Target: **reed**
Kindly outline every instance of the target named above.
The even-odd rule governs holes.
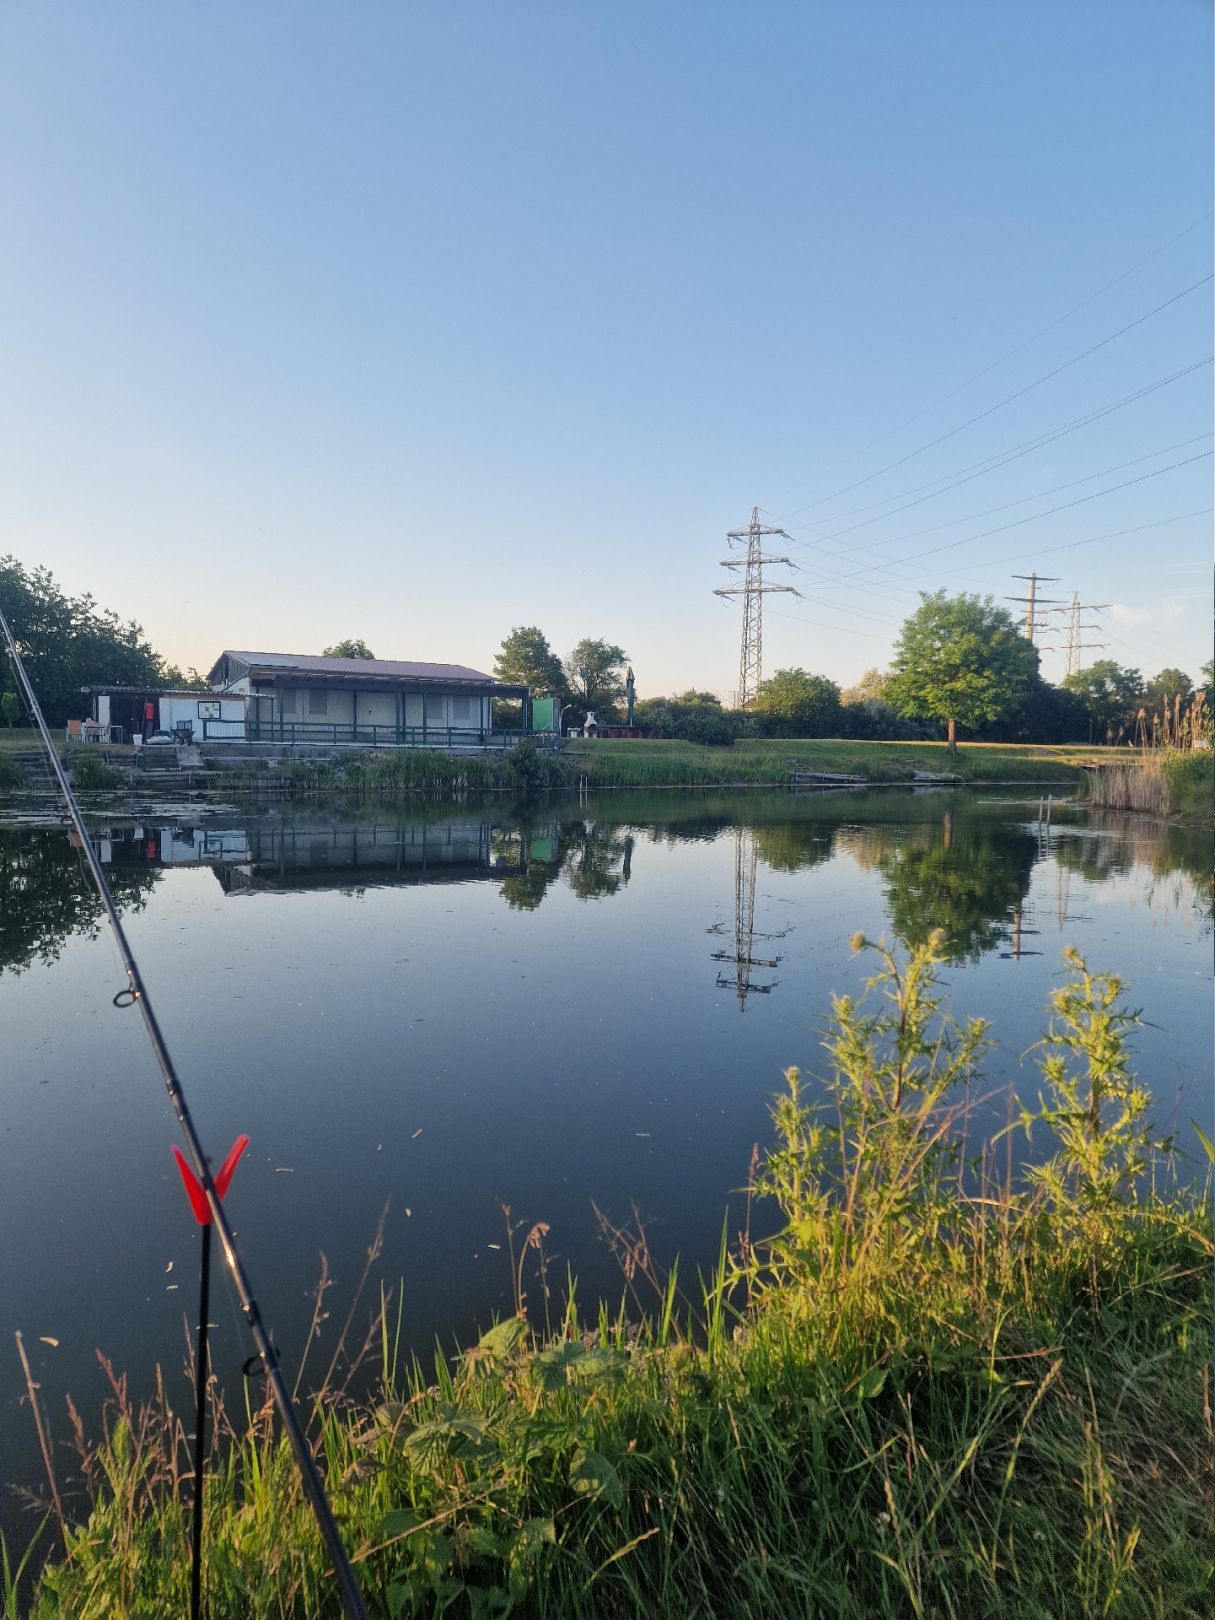
[[[1131,761],[1108,765],[1088,773],[1085,794],[1088,802],[1097,807],[1135,811],[1164,818],[1178,816],[1209,822],[1215,809],[1215,761],[1209,749],[1183,750],[1168,748],[1148,748]]]
[[[80,791],[103,791],[118,788],[125,783],[125,776],[108,763],[99,753],[86,748],[69,751],[66,763],[74,786]]]
[[[937,936],[906,958],[857,938],[877,967],[861,994],[836,998],[826,1045],[829,1070],[813,1094],[793,1070],[773,1107],[773,1142],[751,1167],[746,1231],[724,1232],[717,1267],[691,1292],[660,1271],[644,1238],[613,1230],[635,1303],[582,1314],[571,1286],[563,1307],[551,1302],[542,1223],[507,1222],[516,1310],[463,1355],[401,1365],[398,1308],[381,1292],[360,1338],[351,1308],[310,1406],[313,1439],[373,1612],[381,1616],[692,1617],[958,1617],[1207,1615],[1213,1568],[1209,1335],[1212,1243],[1207,1203],[1162,1161],[1128,1057],[1136,1019],[1121,984],[1071,956],[1040,1051],[1041,1101],[1018,1120],[1037,1152],[1022,1181],[966,1157],[965,1122],[981,1100],[989,1027],[949,1016],[938,979],[943,941]],[[69,1517],[65,1550],[43,1569],[30,1616],[174,1618],[184,1612],[191,1499],[182,1430],[164,1393],[138,1411],[115,1376],[102,1441],[76,1459],[90,1495]],[[321,1546],[268,1409],[228,1412],[218,1392],[206,1513],[207,1603],[212,1620],[272,1620],[337,1613]],[[546,1324],[525,1315],[531,1275]],[[310,1338],[325,1331],[320,1297]]]

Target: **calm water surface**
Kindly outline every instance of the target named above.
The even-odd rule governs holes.
[[[1037,827],[1037,803],[994,794],[894,792],[853,794],[614,795],[514,814],[500,805],[424,811],[166,813],[96,825],[96,835],[205,1141],[221,1156],[240,1130],[253,1138],[228,1203],[288,1367],[297,1357],[323,1252],[335,1277],[334,1320],[386,1207],[383,1277],[404,1280],[404,1337],[417,1348],[467,1335],[511,1303],[501,1205],[518,1221],[549,1223],[549,1259],[578,1272],[583,1301],[621,1289],[592,1206],[621,1223],[640,1213],[659,1260],[712,1261],[729,1193],[744,1182],[753,1143],[768,1140],[767,1105],[789,1063],[815,1071],[830,991],[855,988],[863,971],[846,944],[853,930],[914,940],[939,924],[949,933],[953,1008],[991,1017],[998,1042],[975,1131],[1005,1123],[1009,1084],[1033,1091],[1036,1073],[1020,1056],[1038,1036],[1064,944],[1128,978],[1146,1019],[1137,1050],[1163,1128],[1211,1130],[1211,886],[1208,836],[1058,807],[1049,832]],[[65,1392],[92,1413],[104,1394],[94,1350],[102,1348],[141,1390],[158,1360],[185,1406],[183,1315],[194,1306],[197,1239],[168,1150],[177,1130],[136,1015],[110,1006],[124,979],[65,829],[0,823],[0,1244],[0,1480],[34,1481],[39,1469],[11,1335],[21,1328],[60,1435]],[[217,1365],[229,1377],[247,1351],[232,1297],[219,1288]]]

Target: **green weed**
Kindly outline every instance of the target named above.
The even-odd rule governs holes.
[[[600,1309],[591,1318],[551,1298],[543,1224],[506,1224],[517,1310],[459,1358],[401,1365],[392,1305],[383,1294],[363,1342],[347,1345],[354,1305],[309,1408],[314,1444],[372,1611],[379,1616],[685,1617],[1000,1620],[1032,1616],[1205,1616],[1213,1570],[1209,1337],[1212,1244],[1207,1203],[1156,1160],[1128,1050],[1134,1023],[1120,984],[1071,959],[1042,1049],[1043,1100],[1027,1120],[1052,1156],[1016,1185],[966,1155],[965,1122],[981,1088],[987,1026],[950,1018],[938,983],[944,940],[935,935],[905,958],[858,938],[878,966],[862,993],[834,1001],[825,1074],[813,1095],[794,1069],[773,1108],[774,1142],[753,1169],[745,1230],[723,1234],[719,1263],[691,1298],[658,1270],[642,1235],[609,1230],[632,1290],[654,1285],[652,1312]],[[136,1412],[117,1378],[101,1444],[79,1457],[91,1500],[38,1585],[33,1616],[177,1618],[185,1603],[190,1483],[182,1425],[164,1396]],[[207,1494],[207,1605],[213,1620],[337,1615],[334,1588],[287,1449],[266,1407],[230,1415],[218,1391]],[[372,1396],[356,1399],[352,1375],[375,1360]],[[532,1274],[544,1323],[525,1315]]]

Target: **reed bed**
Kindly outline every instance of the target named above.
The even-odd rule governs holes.
[[[516,1311],[460,1357],[404,1364],[397,1353],[399,1310],[388,1297],[351,1308],[335,1345],[324,1342],[322,1287],[309,1345],[325,1372],[309,1404],[314,1442],[373,1614],[391,1616],[747,1619],[1108,1616],[1123,1620],[1208,1615],[1213,1562],[1209,1341],[1212,1245],[1207,1195],[1170,1175],[1129,1060],[1135,1022],[1122,985],[1070,954],[1040,1052],[1041,1101],[1018,1120],[1037,1152],[1017,1183],[966,1154],[965,1119],[981,1094],[988,1027],[950,1018],[939,986],[943,940],[936,936],[905,960],[874,946],[875,974],[860,995],[835,999],[818,1102],[792,1069],[774,1105],[772,1145],[752,1158],[744,1229],[723,1233],[718,1266],[691,1290],[657,1268],[642,1232],[607,1229],[626,1273],[622,1304],[584,1313],[571,1282],[558,1308],[545,1255],[546,1225],[508,1226]],[[55,1546],[28,1608],[10,1571],[6,1616],[177,1620],[186,1607],[190,1485],[184,1430],[165,1390],[136,1410],[115,1374],[102,1444],[90,1447],[72,1412],[84,1505],[44,1532]],[[206,1507],[206,1599],[211,1620],[336,1616],[336,1597],[285,1445],[267,1408],[227,1411],[218,1393]]]
[[[1135,811],[1164,818],[1178,816],[1210,822],[1215,812],[1215,761],[1210,750],[1147,749],[1131,762],[1109,764],[1087,774],[1086,800],[1097,807]]]

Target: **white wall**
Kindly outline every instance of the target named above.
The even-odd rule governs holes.
[[[220,714],[219,721],[209,720],[205,733],[210,741],[220,737],[243,738],[245,734],[245,702],[243,698],[218,698],[206,693],[188,696],[163,696],[159,701],[159,729],[171,732],[178,725],[190,724],[196,741],[204,740],[204,725],[199,713],[199,703],[210,705],[219,704]]]

